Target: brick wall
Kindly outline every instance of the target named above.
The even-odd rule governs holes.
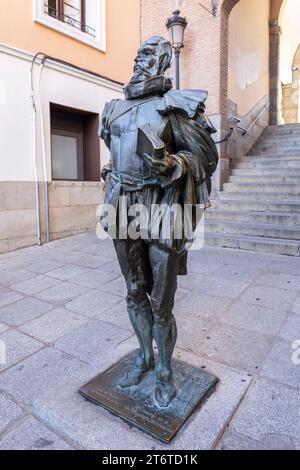
[[[239,0],[220,0],[216,18],[200,6],[198,0],[185,0],[181,13],[188,18],[188,27],[186,31],[185,46],[181,54],[181,88],[200,88],[208,90],[209,94],[207,105],[207,114],[212,115],[227,114],[227,91],[228,59],[228,14]],[[171,13],[169,0],[141,0],[141,21],[142,41],[152,35],[157,34],[167,37],[165,23],[167,18]],[[211,10],[211,0],[202,0],[202,4]],[[174,75],[172,69],[170,74]]]
[[[215,137],[216,142],[221,140],[229,130],[228,87],[228,19],[232,10],[239,0],[219,0],[216,18],[199,5],[199,0],[184,0],[181,10],[181,14],[187,17],[188,23],[185,38],[185,47],[181,53],[181,88],[194,88],[207,90],[209,94],[207,102],[207,112],[218,131]],[[172,13],[169,0],[141,0],[141,31],[142,41],[155,34],[169,37],[165,24],[167,19]],[[229,163],[228,144],[219,144],[220,162],[214,178],[214,188],[220,191],[228,175]],[[202,5],[211,11],[212,4],[210,0],[201,0]],[[169,75],[174,76],[174,70],[170,69]]]

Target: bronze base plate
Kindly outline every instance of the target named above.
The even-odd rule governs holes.
[[[118,384],[133,363],[138,352],[134,351],[123,358],[117,363],[82,387],[79,392],[84,398],[108,410],[128,423],[137,427],[163,442],[168,443],[172,440],[184,423],[196,409],[214,389],[218,381],[216,377],[205,371],[176,360],[172,364],[177,395],[168,408],[159,408],[154,402],[155,371],[146,374],[142,382],[137,386],[126,389],[121,389]]]

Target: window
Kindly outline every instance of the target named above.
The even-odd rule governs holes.
[[[35,21],[65,34],[73,37],[80,41],[88,44],[101,50],[105,50],[105,0],[35,0]]]
[[[100,181],[100,150],[98,134],[99,119],[98,115],[51,104],[51,143],[52,165],[52,180],[89,181]]]
[[[96,30],[90,26],[86,24],[86,15],[87,11],[86,4],[86,0],[49,0],[45,5],[45,13],[52,17],[69,25],[95,38],[96,34]]]

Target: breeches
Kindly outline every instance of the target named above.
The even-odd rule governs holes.
[[[149,308],[149,296],[153,315],[161,320],[168,320],[171,315],[174,304],[174,299],[177,287],[177,278],[180,261],[179,255],[170,253],[163,250],[155,243],[146,243],[143,239],[133,240],[117,240],[114,240],[115,248],[122,273],[126,281],[128,294],[127,299],[128,309],[136,312],[137,314],[145,309]]]

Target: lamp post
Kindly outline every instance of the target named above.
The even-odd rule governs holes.
[[[180,67],[179,63],[180,59],[180,49],[184,47],[184,34],[188,23],[185,17],[180,16],[180,10],[173,11],[173,16],[168,19],[166,25],[170,35],[171,44],[175,51],[176,73],[176,89],[179,90],[180,86]]]

